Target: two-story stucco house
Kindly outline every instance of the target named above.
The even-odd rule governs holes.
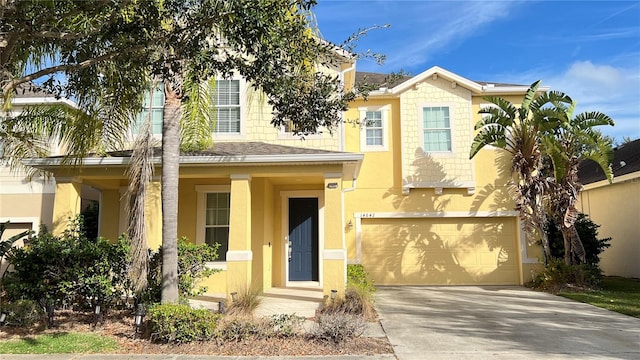
[[[227,294],[252,285],[264,290],[274,287],[306,287],[322,289],[324,293],[344,289],[347,263],[362,263],[378,284],[522,284],[538,261],[536,248],[528,246],[505,188],[508,175],[498,173],[499,151],[485,148],[472,161],[467,158],[483,95],[500,95],[518,103],[529,86],[474,82],[436,66],[416,76],[404,78],[370,93],[368,101],[356,100],[344,115],[344,123],[330,135],[327,131],[301,139],[284,128],[274,128],[270,123],[270,111],[259,95],[242,78],[218,79],[216,95],[217,126],[211,131],[215,144],[212,149],[181,155],[177,233],[199,243],[221,243],[220,260],[210,265],[224,270],[208,279],[209,295]],[[100,194],[100,235],[113,240],[126,229],[127,219],[122,195],[127,185],[126,169],[131,152],[123,151],[109,157],[85,159],[82,171],[61,167],[59,158],[31,159],[29,165],[51,171],[56,181],[50,220],[54,230],[60,231],[69,215],[79,213],[84,186]],[[149,244],[154,249],[161,244],[160,178],[156,178],[147,209]],[[332,70],[349,86],[366,75],[376,78],[381,75],[356,73],[353,61],[347,58]],[[163,96],[161,91],[148,98],[157,124],[161,124]],[[156,160],[156,174],[160,174],[160,158]]]

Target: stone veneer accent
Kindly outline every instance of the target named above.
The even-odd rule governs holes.
[[[440,78],[435,79],[431,77],[400,95],[402,142],[402,165],[403,183],[412,187],[473,187],[475,182],[473,164],[469,157],[470,148],[473,134],[472,113],[472,96],[470,91],[460,86],[453,86],[451,81]],[[452,137],[452,153],[424,153],[422,138],[422,106],[450,106]]]

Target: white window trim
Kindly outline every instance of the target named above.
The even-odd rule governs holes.
[[[209,193],[231,193],[231,185],[196,185],[195,188],[197,194],[196,209],[196,244],[204,244],[205,242],[206,207],[206,195]],[[227,261],[217,260],[219,261],[207,262],[206,267],[213,269],[226,270],[227,265]]]
[[[240,117],[240,133],[218,133],[212,130],[212,138],[215,140],[228,140],[245,139],[247,130],[247,114],[248,110],[247,105],[247,84],[245,79],[238,74],[234,74],[234,75],[228,78],[220,77],[215,77],[215,80],[239,80],[239,87],[240,91],[239,95]]]
[[[424,153],[439,157],[448,157],[455,156],[456,151],[455,134],[455,103],[422,103],[418,105],[417,111],[418,113],[418,118],[419,144],[423,149]],[[451,151],[427,151],[424,147],[424,126],[423,109],[427,107],[429,108],[436,107],[449,107],[449,121],[451,137]]]
[[[388,120],[390,107],[386,105],[384,106],[378,106],[360,107],[358,108],[360,117],[359,117],[362,122],[360,128],[360,152],[381,152],[389,150],[389,138],[388,134],[389,124]],[[383,145],[367,145],[366,140],[366,124],[364,120],[368,111],[374,111],[381,112],[382,135]]]

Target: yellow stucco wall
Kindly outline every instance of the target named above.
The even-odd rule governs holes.
[[[640,176],[625,182],[611,184],[585,190],[580,195],[580,200],[577,206],[580,211],[589,215],[592,221],[601,226],[599,230],[599,238],[611,237],[610,247],[604,250],[600,257],[601,259],[600,265],[606,275],[613,275],[629,277],[640,277]]]
[[[350,262],[364,261],[367,241],[386,243],[401,240],[397,232],[399,223],[420,233],[421,223],[429,223],[442,230],[441,237],[452,232],[436,222],[441,216],[454,217],[456,222],[465,233],[464,237],[484,246],[456,248],[456,256],[465,261],[464,271],[453,271],[446,277],[422,278],[413,274],[398,281],[409,283],[456,283],[517,284],[529,279],[539,257],[539,246],[520,241],[519,231],[514,230],[519,226],[512,199],[508,196],[506,185],[510,177],[508,172],[510,159],[506,152],[488,147],[477,154],[473,160],[468,160],[474,125],[481,117],[476,113],[486,101],[461,87],[452,88],[450,81],[429,79],[398,98],[386,97],[354,102],[345,116],[349,120],[358,120],[361,115],[360,110],[387,108],[388,134],[384,140],[389,151],[364,151],[364,159],[355,191],[345,193],[345,222],[353,225],[344,230]],[[452,154],[423,155],[416,157],[416,147],[420,148],[417,124],[419,120],[419,106],[449,105],[453,107],[454,141]],[[376,273],[377,280],[392,284],[395,275],[383,266],[377,267],[385,256],[394,257],[384,251],[393,251],[381,245],[377,248],[379,259],[370,262],[369,272]],[[347,125],[345,129],[346,151],[361,152],[361,127]],[[494,229],[510,229],[501,234],[500,246],[492,249],[485,240],[494,233],[486,226],[487,222],[495,224]],[[431,257],[436,263],[444,263],[451,259],[451,251],[432,252]],[[418,262],[401,261],[400,273],[409,274],[415,271]],[[429,184],[423,188],[413,188],[403,194],[403,185],[411,182]],[[503,248],[502,257],[508,252],[508,263],[503,263],[497,268],[497,256]],[[437,195],[435,186],[442,183],[442,193]],[[516,103],[521,99],[516,96],[506,97]],[[460,234],[447,241],[459,242]],[[411,231],[401,233],[410,236]],[[472,252],[476,258],[468,258]],[[373,221],[378,222],[376,231]]]

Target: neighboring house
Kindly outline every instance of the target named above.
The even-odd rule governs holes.
[[[252,285],[264,290],[274,287],[316,287],[328,294],[331,289],[344,290],[347,263],[362,263],[378,284],[520,284],[529,279],[538,261],[539,249],[526,243],[513,203],[504,189],[509,175],[501,172],[502,152],[488,148],[469,161],[469,150],[483,95],[499,95],[518,103],[529,86],[473,82],[436,66],[414,77],[402,77],[372,92],[367,101],[357,100],[344,115],[344,124],[333,133],[323,132],[301,140],[286,128],[274,129],[270,122],[270,109],[259,99],[264,98],[241,79],[218,80],[217,101],[218,125],[213,131],[213,149],[181,154],[177,233],[199,243],[221,243],[220,260],[210,265],[225,270],[208,279],[209,295],[227,294]],[[60,232],[68,216],[79,212],[83,185],[100,192],[100,235],[112,240],[125,231],[127,220],[122,196],[127,186],[126,168],[131,153],[123,150],[109,157],[85,159],[82,172],[61,168],[59,158],[32,159],[27,164],[53,172],[56,182],[52,219],[54,230]],[[157,248],[161,244],[160,179],[156,176],[148,203],[147,226],[150,247]],[[364,73],[355,73],[355,64],[348,58],[333,70],[348,86],[362,79]],[[370,82],[383,79],[385,75],[367,73]],[[160,174],[160,156],[155,157],[156,174]],[[162,92],[155,95],[160,110]],[[158,110],[156,122],[161,122],[162,113]]]
[[[53,179],[48,180],[38,177],[29,180],[23,171],[12,171],[3,161],[4,154],[0,153],[0,222],[10,221],[8,228],[3,235],[2,240],[26,230],[32,230],[37,231],[41,224],[51,228],[52,223],[55,183]],[[0,111],[0,122],[4,118],[18,116],[26,106],[45,106],[49,104],[63,104],[70,107],[75,107],[74,103],[66,99],[56,97],[43,91],[35,85],[27,83],[19,86],[11,102],[11,109],[5,112]],[[96,195],[87,187],[83,187],[84,198],[90,198],[97,199]],[[52,146],[50,155],[55,155],[59,154],[59,146]]]
[[[613,275],[640,278],[640,139],[619,146],[614,149],[614,160],[612,166],[614,176],[612,184],[607,181],[603,172],[598,165],[591,161],[586,161],[581,164],[578,174],[580,181],[585,186],[579,197],[578,209],[589,216],[592,221],[601,226],[599,230],[599,238],[611,237],[610,247],[604,250],[600,257],[600,266],[606,275]]]

